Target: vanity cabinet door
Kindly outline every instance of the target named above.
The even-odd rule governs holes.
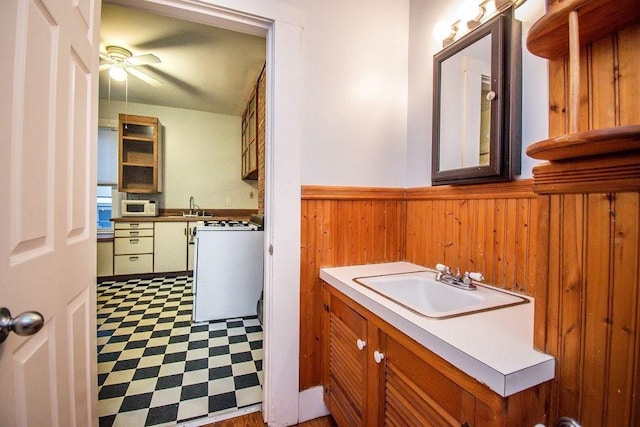
[[[367,320],[337,298],[331,296],[325,304],[325,322],[328,329],[328,345],[326,350],[328,354],[328,363],[325,381],[325,402],[338,425],[343,426],[361,426],[366,424],[367,350]]]
[[[437,369],[403,345],[386,334],[383,338],[384,372],[380,382],[381,403],[382,409],[381,421],[383,425],[470,426],[474,426],[475,410],[475,398],[444,375]]]

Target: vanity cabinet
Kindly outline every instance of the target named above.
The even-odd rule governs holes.
[[[118,168],[119,172],[118,183],[118,191],[132,193],[156,193],[162,191],[162,174],[161,125],[157,117],[153,117],[119,114],[119,155]]]
[[[329,332],[327,341],[328,363],[328,369],[325,385],[325,402],[339,425],[352,426],[368,424],[365,398],[367,394],[367,356],[366,345],[369,339],[367,332],[367,320],[339,299],[332,299],[325,303],[326,317]]]
[[[339,426],[427,425],[434,426],[499,426],[532,425],[545,421],[543,384],[506,397],[500,396],[402,333],[328,284],[323,284],[323,371],[324,401]]]
[[[116,222],[114,225],[115,234],[114,241],[114,275],[143,274],[153,272],[154,229],[154,222]]]

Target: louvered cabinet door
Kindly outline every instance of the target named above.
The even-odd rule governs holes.
[[[472,395],[457,385],[429,364],[391,337],[386,336],[384,340],[384,376],[380,385],[383,389],[383,410],[382,421],[385,426],[432,426],[436,427],[445,426],[474,426],[475,399]]]
[[[329,344],[327,405],[339,426],[359,426],[364,425],[366,416],[365,409],[366,402],[367,370],[367,362],[366,358],[367,320],[336,298],[332,298],[328,308],[329,328]]]

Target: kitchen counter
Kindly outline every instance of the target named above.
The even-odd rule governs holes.
[[[554,378],[555,358],[533,349],[533,323],[534,301],[529,298],[532,303],[440,320],[420,316],[352,280],[357,277],[393,274],[427,270],[424,267],[406,262],[389,263],[327,268],[320,269],[320,278],[428,349],[487,386],[501,396],[506,397]]]
[[[248,217],[240,216],[196,216],[198,217],[188,216],[169,215],[167,216],[130,216],[114,218],[110,218],[112,222],[137,222],[135,221],[144,222],[193,222],[215,220],[248,220]]]

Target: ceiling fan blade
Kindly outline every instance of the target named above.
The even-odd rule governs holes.
[[[100,64],[99,69],[101,71],[106,70],[110,68],[111,68],[112,64],[108,62],[105,62]]]
[[[135,66],[152,64],[161,63],[160,59],[156,56],[152,54],[145,54],[143,55],[139,55],[130,57],[126,60],[129,65]]]
[[[148,84],[155,87],[159,87],[163,84],[158,80],[139,70],[134,68],[128,67],[126,68],[127,72],[143,81]]]

